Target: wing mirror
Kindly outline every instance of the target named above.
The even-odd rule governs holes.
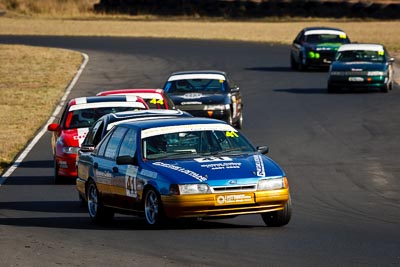
[[[231,87],[231,92],[239,92],[240,90],[241,89],[237,86],[236,86],[232,88]]]
[[[267,146],[258,146],[257,149],[258,152],[262,154],[267,154],[269,151],[269,147]]]
[[[133,157],[126,155],[122,156],[118,156],[116,159],[116,164],[119,165],[138,165],[137,157]]]
[[[47,130],[49,131],[56,132],[54,131],[59,131],[60,127],[61,126],[57,123],[52,123],[48,125]]]
[[[85,145],[83,144],[80,149],[81,152],[87,152],[85,153],[89,152],[93,152],[95,148],[94,146],[90,145]]]

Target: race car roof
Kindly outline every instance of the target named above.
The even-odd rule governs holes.
[[[105,115],[101,118],[99,120],[103,119],[108,121],[107,130],[111,129],[114,125],[126,122],[133,121],[151,120],[160,119],[167,119],[181,117],[193,117],[191,114],[180,110],[141,110],[139,111],[130,111],[114,113],[109,114]]]
[[[142,98],[146,98],[142,96],[149,96],[150,94],[155,95],[158,97],[164,93],[164,90],[162,89],[156,88],[158,89],[148,88],[135,88],[131,89],[116,89],[112,90],[102,91],[96,94],[97,96],[116,95],[134,95],[141,96]]]
[[[229,131],[237,131],[232,126],[225,122],[220,120],[208,118],[196,117],[185,117],[181,118],[172,118],[167,120],[163,119],[147,120],[131,122],[126,122],[119,124],[122,126],[138,128],[143,130],[146,129],[164,127],[180,126],[201,124],[202,125],[207,124],[211,124],[216,125],[214,124],[225,125],[220,127],[229,126]],[[215,126],[218,127],[220,126]]]
[[[111,107],[131,107],[144,109],[148,108],[144,102],[144,100],[136,96],[131,96],[122,95],[118,96],[110,96],[104,97],[100,96],[86,97],[81,97],[70,100],[70,104],[69,111],[84,109],[90,108]]]
[[[168,81],[180,80],[187,79],[209,79],[226,80],[226,73],[222,71],[214,70],[199,70],[195,71],[183,71],[172,73],[168,79]]]
[[[383,52],[384,50],[384,49],[383,45],[379,44],[362,44],[356,43],[358,44],[347,44],[341,45],[338,51],[338,52],[345,51],[361,50],[363,51],[367,50],[368,51],[372,51]]]
[[[309,30],[305,31],[304,35],[315,35],[328,34],[335,35],[346,36],[346,33],[343,31],[335,29],[312,29],[314,30]]]
[[[176,75],[169,77],[168,81],[184,80],[191,79],[204,79],[221,80],[225,80],[225,76],[224,76],[220,74],[183,74],[179,75]]]

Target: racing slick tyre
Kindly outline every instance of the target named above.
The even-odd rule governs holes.
[[[291,202],[291,198],[289,195],[289,199],[285,205],[284,209],[282,210],[271,212],[261,214],[263,220],[265,224],[269,227],[280,227],[285,225],[288,224],[291,218],[291,209],[292,211]]]
[[[228,119],[226,121],[228,124],[234,126],[233,124],[233,120],[232,115],[229,115]]]
[[[303,57],[301,56],[299,60],[298,66],[298,70],[302,71],[306,71],[308,67],[306,67],[308,66],[302,63],[303,61]]]
[[[243,114],[241,111],[241,113],[238,120],[235,125],[235,128],[239,129],[243,129]]]
[[[292,70],[296,70],[298,69],[298,65],[294,58],[292,54],[291,53],[290,60],[290,65]]]
[[[329,94],[334,93],[338,92],[337,91],[337,88],[330,84],[328,84],[327,91]]]
[[[159,193],[154,189],[152,188],[148,188],[150,189],[147,189],[144,195],[144,212],[147,224],[151,226],[156,226],[154,227],[163,226],[166,222],[166,218],[163,211],[161,200]]]
[[[86,201],[82,195],[78,193],[79,205],[80,207],[85,208],[87,206],[87,202]]]
[[[59,175],[59,167],[57,163],[56,159],[54,159],[54,184],[61,184],[63,179],[62,180],[62,176]]]
[[[383,85],[380,90],[380,91],[384,93],[388,93],[390,89],[390,84],[386,84],[388,85]]]
[[[384,84],[381,88],[381,92],[384,93],[386,93],[390,91],[388,90],[392,90],[392,86],[391,83],[387,83],[389,84]]]
[[[114,212],[110,208],[104,207],[99,193],[95,183],[93,180],[90,180],[88,184],[87,191],[87,202],[89,215],[92,221],[96,223],[98,223],[107,222],[112,220],[114,216]]]

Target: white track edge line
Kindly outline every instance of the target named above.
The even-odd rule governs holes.
[[[85,53],[81,53],[84,59],[79,69],[69,84],[65,92],[60,101],[53,112],[51,116],[38,133],[31,141],[14,162],[0,178],[0,187],[4,183],[9,176],[10,176],[21,163],[32,149],[47,131],[47,125],[53,122],[60,111],[63,107],[70,93],[77,82],[87,64],[89,60],[89,56]]]

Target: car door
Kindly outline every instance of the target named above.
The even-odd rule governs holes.
[[[96,181],[97,186],[99,191],[102,196],[105,205],[114,205],[113,190],[112,186],[115,186],[114,180],[114,176],[117,175],[118,171],[116,168],[116,159],[121,142],[123,138],[127,131],[127,129],[122,127],[116,127],[110,132],[100,144],[98,150],[97,156],[94,158],[93,163],[94,174]]]
[[[116,163],[114,169],[115,173],[114,174],[112,190],[113,190],[114,199],[116,206],[132,210],[136,209],[136,202],[138,193],[137,190],[137,181],[138,167],[136,158],[137,154],[138,141],[137,139],[138,137],[136,129],[129,129],[122,141],[117,157],[121,158],[125,158],[125,162],[121,164]]]

